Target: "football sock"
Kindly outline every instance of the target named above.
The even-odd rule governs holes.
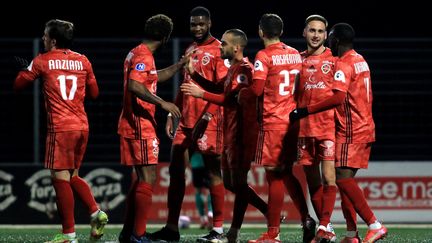
[[[302,187],[300,183],[296,177],[291,173],[292,174],[288,174],[284,175],[284,182],[288,192],[301,216],[301,219],[303,223],[309,215],[308,209]]]
[[[145,234],[146,230],[146,225],[148,217],[148,215],[151,209],[152,199],[152,185],[145,182],[138,182],[137,187],[136,185],[135,202],[135,212],[136,212],[134,229],[135,231],[135,235],[137,236],[141,236]]]
[[[88,209],[89,214],[91,214],[98,211],[98,209],[99,209],[92,192],[91,189],[88,184],[85,180],[78,176],[73,176],[70,181],[70,184],[72,188],[77,194],[78,196],[87,207]]]
[[[346,220],[347,230],[348,231],[352,231],[356,232],[357,230],[357,214],[351,201],[345,193],[344,194],[342,190],[340,190],[341,204],[342,211],[345,219]]]
[[[316,214],[319,220],[321,218],[323,195],[323,187],[324,186],[320,185],[317,187],[313,188],[309,188],[309,192],[311,199],[312,205]]]
[[[274,176],[272,172],[267,171],[266,176],[269,188],[268,193],[269,193],[268,198],[268,209],[267,218],[269,230],[268,232],[270,233],[270,228],[277,228],[277,233],[279,233],[280,219],[282,209],[283,205],[284,195],[284,182],[282,178]]]
[[[211,201],[213,212],[213,227],[222,227],[224,218],[224,207],[225,193],[225,189],[223,183],[221,183],[217,185],[211,185],[210,187]]]
[[[320,225],[325,225],[326,227],[329,222],[330,224],[330,219],[333,211],[336,199],[337,186],[326,185],[323,187],[322,208],[320,221]]]
[[[133,232],[134,225],[135,219],[135,193],[138,182],[138,181],[134,180],[131,185],[126,199],[126,203],[125,214],[122,232],[127,236],[131,235]]]
[[[70,185],[69,181],[58,179],[51,179],[56,193],[56,199],[57,207],[62,223],[62,229],[63,234],[66,234],[75,232],[74,225],[74,201],[73,192]]]

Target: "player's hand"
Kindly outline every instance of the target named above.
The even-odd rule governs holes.
[[[174,118],[180,118],[181,116],[181,112],[179,108],[173,103],[164,101],[163,103],[162,101],[161,107],[168,112],[171,113]]]
[[[193,65],[193,58],[190,53],[184,67],[185,69],[185,70],[189,75],[193,75],[193,74],[195,71]]]
[[[192,140],[195,141],[203,137],[204,134],[209,122],[212,118],[212,115],[209,113],[207,111],[195,125],[192,131]]]
[[[21,57],[15,56],[14,55],[13,62],[15,67],[17,71],[20,71],[27,70],[28,66],[29,66],[29,62],[25,59]]]
[[[173,139],[175,134],[175,130],[174,121],[175,118],[172,117],[172,115],[168,115],[167,118],[165,129],[167,136],[171,139]]]
[[[289,117],[290,121],[295,121],[305,117],[309,115],[307,108],[297,108],[290,112]]]
[[[204,90],[203,90],[195,84],[191,82],[186,82],[188,83],[183,83],[180,87],[181,91],[186,95],[188,95],[192,96],[196,98],[202,98],[204,94]]]

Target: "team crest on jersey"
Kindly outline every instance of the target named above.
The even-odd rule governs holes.
[[[261,61],[260,60],[256,60],[254,64],[254,70],[257,71],[264,71],[263,69],[263,65]]]
[[[328,63],[324,63],[321,67],[321,71],[325,74],[329,73],[331,70],[331,68],[329,64]]]
[[[335,73],[334,78],[335,81],[340,81],[344,83],[346,82],[345,80],[345,76],[343,72],[340,70],[339,70]]]
[[[153,155],[157,158],[158,158],[159,150],[158,141],[155,137],[152,142],[153,147],[152,150]]]
[[[204,65],[204,66],[208,64],[210,61],[210,57],[208,55],[204,55],[201,61],[202,65]]]
[[[248,79],[246,75],[244,74],[239,74],[236,79],[239,84],[244,84],[242,83],[247,84],[248,84]]]
[[[144,71],[145,69],[145,64],[143,63],[137,63],[135,67],[136,70],[139,71]]]

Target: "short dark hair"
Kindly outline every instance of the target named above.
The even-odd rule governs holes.
[[[74,27],[73,23],[68,21],[57,19],[52,19],[47,22],[45,26],[46,27],[49,38],[57,40],[56,41],[56,47],[59,48],[69,48],[72,46],[74,35]]]
[[[202,6],[198,6],[194,8],[193,8],[190,13],[190,16],[204,16],[210,19],[211,15],[210,16],[210,11],[206,8]]]
[[[241,47],[245,48],[248,42],[248,40],[246,35],[242,30],[238,29],[231,29],[224,32],[227,33],[231,34],[237,39],[235,40]]]
[[[168,39],[173,29],[173,23],[171,19],[167,16],[163,14],[158,14],[151,17],[146,21],[145,26],[145,37],[152,40],[159,41],[163,40],[164,38]]]
[[[330,32],[332,32],[333,36],[338,39],[340,43],[347,44],[352,44],[354,40],[355,34],[355,32],[352,26],[346,23],[338,23],[333,26]]]
[[[305,22],[305,26],[306,26],[310,23],[308,22],[315,21],[320,21],[324,23],[326,28],[328,27],[328,21],[323,16],[315,14],[316,15],[311,15],[306,18]]]
[[[260,20],[259,25],[265,36],[271,39],[277,37],[281,36],[283,29],[283,21],[278,15],[270,13],[267,13],[262,16]]]

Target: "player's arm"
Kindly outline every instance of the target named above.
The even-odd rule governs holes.
[[[221,94],[215,94],[204,90],[195,84],[190,82],[188,83],[184,83],[180,86],[181,90],[185,95],[189,95],[194,97],[197,98],[201,98],[216,104],[221,105],[224,103],[225,99],[225,95]]]
[[[89,65],[88,71],[89,69],[89,71],[87,75],[86,84],[86,96],[91,97],[89,98],[96,99],[99,95],[99,90],[97,82],[91,65],[89,61],[87,59],[87,65]]]
[[[158,78],[158,82],[163,82],[168,80],[169,79],[182,68],[188,59],[189,57],[189,55],[188,55],[181,57],[180,61],[170,66],[160,70],[157,70]]]
[[[32,84],[35,79],[39,77],[39,72],[35,60],[33,60],[28,66],[28,62],[25,59],[21,58],[15,57],[16,66],[18,71],[19,71],[13,85],[13,89],[14,91],[18,91],[23,89]]]
[[[159,106],[170,113],[175,117],[177,118],[181,117],[181,113],[178,107],[174,104],[170,102],[167,102],[162,99],[156,95],[152,94],[146,87],[137,81],[133,80],[134,79],[129,79],[128,82],[128,90],[131,92],[140,99],[142,100],[150,103]]]

